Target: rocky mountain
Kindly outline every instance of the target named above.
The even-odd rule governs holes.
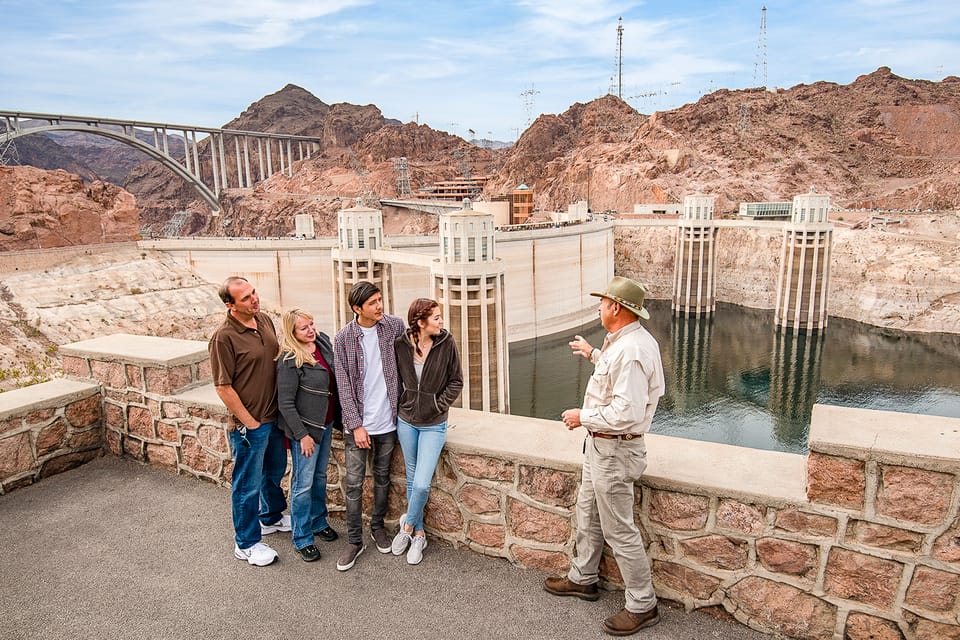
[[[100,180],[121,186],[131,171],[144,162],[145,157],[143,152],[131,146],[107,137],[80,131],[60,130],[19,137],[14,143],[14,152],[6,164],[13,166],[29,166],[45,169],[62,169],[80,176],[87,182]],[[168,146],[173,157],[183,158],[183,136],[168,135]],[[20,124],[26,129],[47,125],[43,120],[25,120]],[[153,134],[139,129],[136,137],[149,144],[153,143]],[[117,125],[101,124],[102,129],[121,130]],[[1,123],[0,130],[5,130]]]
[[[225,124],[223,128],[320,137],[322,142],[317,161],[337,159],[339,165],[351,166],[349,157],[343,153],[369,133],[399,124],[396,120],[386,119],[375,105],[360,106],[343,103],[328,105],[302,88],[294,85],[288,86],[253,103],[236,118]],[[226,215],[218,219],[211,217],[207,206],[196,197],[196,193],[179,179],[171,179],[170,173],[155,161],[139,165],[128,177],[123,186],[137,195],[146,233],[159,234],[174,211],[189,211],[190,220],[181,231],[182,235],[238,233],[240,228],[248,229],[252,225],[248,222],[226,231],[221,223],[225,220],[235,220],[233,202],[243,195],[228,192],[224,196],[224,206],[229,209]],[[272,222],[252,235],[280,235],[271,228],[279,224]],[[227,171],[232,174],[236,171],[234,159],[227,154]],[[283,226],[283,234],[288,234],[292,228],[292,217],[288,217],[291,224]],[[208,142],[199,143],[202,158]],[[278,175],[276,182],[285,184],[284,176]],[[314,190],[297,194],[318,195]],[[209,173],[210,167],[202,167],[203,173]],[[275,186],[266,189],[277,191]]]
[[[587,197],[593,210],[631,211],[635,202],[680,202],[685,194],[700,191],[716,195],[718,212],[733,212],[741,201],[783,200],[814,187],[830,194],[837,206],[854,208],[951,209],[960,207],[960,79],[953,77],[937,82],[904,79],[884,67],[847,85],[823,82],[784,89],[719,90],[678,109],[644,115],[613,95],[574,105],[560,115],[541,115],[510,149],[492,150],[472,145],[455,136],[412,123],[400,125],[386,121],[374,106],[326,105],[301,88],[291,85],[249,107],[232,125],[322,136],[325,145],[320,156],[298,165],[292,180],[277,176],[265,190],[275,194],[283,190],[322,198],[393,197],[397,186],[390,159],[404,154],[410,162],[414,187],[472,172],[493,175],[484,192],[487,197],[507,193],[523,181],[534,189],[540,209],[562,209],[572,201]],[[190,208],[202,217],[203,204],[185,202],[191,193],[155,193],[146,179],[130,186],[146,206]],[[228,194],[225,199],[240,217],[244,196]],[[336,205],[305,210],[331,216]],[[256,219],[276,220],[258,204]],[[276,212],[289,219],[289,202]],[[244,228],[255,229],[258,223],[251,221]],[[221,233],[208,224],[206,232]]]
[[[409,174],[414,188],[457,176],[457,172],[469,171],[478,174],[490,170],[494,157],[492,152],[472,146],[459,137],[410,122],[402,125],[388,124],[361,137],[352,147],[339,149],[329,145],[321,155],[297,163],[292,179],[278,173],[249,191],[232,190],[221,198],[222,215],[210,222],[207,233],[218,236],[237,236],[250,235],[279,236],[290,235],[296,214],[310,214],[314,219],[316,234],[332,236],[336,234],[337,212],[342,208],[354,205],[354,198],[359,197],[374,207],[378,198],[391,198],[396,196],[396,176],[392,159],[401,156],[408,157]],[[435,216],[413,214],[402,220],[385,219],[385,230],[387,234],[429,232],[437,227]],[[198,212],[193,217],[202,217],[204,213]]]
[[[842,207],[869,207],[951,209],[960,208],[960,79],[951,76],[939,83],[900,78],[884,67],[845,86],[824,82],[773,91],[758,89],[735,91],[719,90],[680,108],[643,117],[611,95],[586,105],[577,104],[559,116],[540,116],[509,153],[504,170],[487,189],[504,191],[522,177],[537,193],[542,208],[562,207],[574,197],[589,197],[592,209],[630,211],[634,202],[681,202],[684,195],[698,191],[716,195],[718,211],[735,211],[740,201],[785,200],[814,186]]]
[[[223,215],[215,218],[191,189],[156,163],[142,163],[127,175],[124,187],[136,196],[145,233],[164,235],[167,221],[179,211],[180,235],[286,235],[292,230],[295,213],[312,213],[319,232],[332,233],[331,218],[344,201],[395,197],[397,181],[391,158],[407,156],[414,188],[472,173],[492,175],[483,194],[487,197],[508,193],[522,181],[534,189],[541,210],[563,209],[572,201],[587,197],[593,210],[632,211],[634,202],[680,202],[685,194],[699,191],[715,195],[718,212],[733,212],[741,201],[788,199],[813,187],[830,194],[835,204],[850,208],[945,209],[960,208],[960,79],[951,76],[939,82],[904,79],[885,66],[846,85],[823,82],[783,89],[718,90],[678,109],[644,115],[613,95],[574,105],[560,115],[542,114],[511,148],[493,150],[473,145],[456,136],[413,123],[402,124],[384,117],[376,105],[327,104],[301,87],[290,85],[253,103],[225,127],[317,136],[323,141],[320,153],[294,165],[294,176],[275,175],[251,190],[227,190],[222,198]]]
[[[80,160],[77,155],[48,136],[40,135],[32,135],[19,138],[15,141],[14,154],[6,164],[13,166],[28,166],[40,169],[62,169],[72,174],[80,176],[85,181],[94,181],[100,179],[99,174],[93,169]]]

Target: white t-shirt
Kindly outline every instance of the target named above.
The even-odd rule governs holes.
[[[363,401],[363,425],[369,435],[375,435],[387,433],[396,430],[387,393],[377,327],[370,328],[360,327],[363,336],[362,347],[364,360]]]

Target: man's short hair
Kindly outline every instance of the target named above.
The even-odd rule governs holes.
[[[224,304],[233,304],[235,301],[230,291],[230,287],[235,283],[239,281],[248,282],[246,278],[238,276],[232,276],[227,278],[219,288],[218,291],[218,296]]]
[[[381,289],[371,282],[361,280],[353,285],[348,295],[348,303],[351,309],[355,307],[362,307],[367,300],[374,295],[381,292]]]

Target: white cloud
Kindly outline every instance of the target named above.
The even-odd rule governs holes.
[[[0,66],[3,107],[211,125],[230,120],[251,102],[290,83],[299,84],[327,102],[375,103],[388,116],[406,120],[414,114],[438,129],[456,121],[505,139],[527,120],[520,92],[535,86],[534,111],[556,113],[605,93],[616,73],[617,19],[623,16],[623,87],[625,97],[654,94],[632,102],[645,110],[678,106],[716,88],[752,86],[760,16],[759,4],[751,1],[662,3],[606,0],[501,0],[454,4],[445,0],[337,1],[250,0],[176,1],[61,0],[1,0],[0,39],[9,51],[18,51],[17,64]],[[885,64],[902,76],[936,78],[960,74],[960,38],[954,25],[960,22],[960,3],[932,0],[921,3],[873,0],[808,3],[767,0],[769,84],[783,86],[822,80],[846,83]]]

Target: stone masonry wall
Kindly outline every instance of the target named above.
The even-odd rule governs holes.
[[[76,378],[97,380],[102,388],[103,434],[105,450],[115,455],[132,458],[162,468],[190,473],[217,482],[228,481],[232,455],[227,444],[226,429],[232,427],[233,421],[223,408],[214,414],[198,409],[185,409],[181,403],[169,401],[172,394],[211,380],[210,367],[205,343],[192,341],[122,335],[69,344],[61,350],[65,374]]]
[[[816,405],[807,457],[647,434],[648,469],[638,487],[635,514],[647,542],[657,594],[691,608],[720,607],[752,628],[793,638],[834,640],[960,640],[960,420]],[[564,573],[574,552],[575,504],[580,475],[582,435],[548,421],[454,409],[427,509],[426,526],[429,534],[478,552],[551,573]],[[193,355],[178,364],[122,361],[65,346],[71,374],[101,382],[105,447],[109,452],[228,486],[232,468],[226,429],[233,425],[210,384],[204,344],[195,342]],[[330,509],[342,510],[343,443],[336,434],[328,476]],[[402,456],[398,448],[393,461],[388,519],[394,524],[404,510],[405,483]],[[600,568],[605,585],[623,586],[616,562],[607,548]],[[19,432],[41,432],[53,415],[31,413],[16,422]],[[373,494],[369,477],[363,494],[368,508]],[[0,431],[10,433],[8,417]]]
[[[33,483],[40,479],[80,465],[100,455],[103,445],[100,390],[98,384],[58,380],[0,394],[0,495]]]

